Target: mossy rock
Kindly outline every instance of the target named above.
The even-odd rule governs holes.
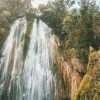
[[[4,28],[0,28],[0,49],[1,49],[3,45],[6,38],[5,32],[6,34],[6,32]]]
[[[82,81],[78,90],[75,97],[74,96],[74,100],[100,100],[100,51],[96,52],[94,52],[90,54],[89,59],[88,70]]]
[[[24,53],[24,57],[26,57],[29,45],[30,39],[30,35],[32,30],[32,26],[34,21],[34,17],[33,19],[28,20],[27,28],[27,32],[26,32],[25,36],[24,49],[23,48]]]

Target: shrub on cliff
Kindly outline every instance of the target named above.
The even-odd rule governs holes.
[[[88,68],[87,72],[82,81],[78,90],[74,99],[75,100],[100,100],[100,51],[96,52],[94,52],[90,54],[89,59]]]

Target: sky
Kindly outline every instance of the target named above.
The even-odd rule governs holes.
[[[32,0],[32,3],[33,7],[36,7],[34,8],[38,7],[39,4],[47,4],[48,1],[51,1],[49,0]]]
[[[32,3],[33,7],[37,8],[39,4],[47,4],[48,1],[51,1],[49,0],[32,0]],[[98,6],[99,5],[100,7],[100,0],[96,0]],[[78,7],[76,3],[74,6],[77,7]],[[74,1],[78,1],[80,0],[76,0]],[[52,1],[53,1],[54,0],[52,0]]]

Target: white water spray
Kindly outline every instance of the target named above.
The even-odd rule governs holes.
[[[2,50],[3,51],[2,54],[3,57],[1,58],[0,65],[0,96],[1,100],[7,100],[7,92],[9,91],[10,85],[11,83],[15,81],[16,78],[16,81],[21,71],[21,69],[23,65],[23,52],[24,40],[24,36],[26,32],[27,26],[25,18],[21,18],[17,20],[13,23],[10,33],[6,41],[5,42],[4,46]]]
[[[51,52],[52,48],[51,39],[50,41],[51,36],[50,29],[41,21],[37,22],[35,19],[33,26],[33,29],[31,35],[31,39],[29,47],[28,54],[25,61],[24,70],[24,81],[26,89],[25,94],[24,92],[25,100],[54,100],[53,94],[53,90],[52,88],[54,84],[53,85],[54,79],[54,78],[52,74],[51,70],[53,66],[53,62],[52,62],[53,60]]]
[[[27,55],[25,61],[24,60],[23,55],[24,39],[25,41],[24,36],[26,32],[27,27],[26,20],[23,18],[22,18],[18,20],[12,25],[10,33],[6,41],[3,50],[3,54],[2,52],[3,58],[1,59],[0,70],[1,74],[0,75],[0,96],[1,100],[55,100],[56,95],[55,88],[56,84],[54,76],[52,73],[53,65],[53,40],[54,42],[53,37],[51,33],[51,31],[46,24],[45,24],[41,21],[35,20],[33,24],[33,27],[30,38],[30,42]]]

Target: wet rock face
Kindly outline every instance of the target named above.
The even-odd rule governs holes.
[[[80,75],[76,72],[76,71],[72,73],[71,76],[71,99],[73,100],[74,95],[75,96],[80,83],[81,79]]]
[[[70,62],[69,63],[71,66],[71,71],[70,75],[71,83],[70,82],[71,86],[71,100],[73,100],[74,96],[75,96],[78,89],[81,81],[82,75],[84,72],[84,68],[82,64],[80,63],[79,59],[75,58],[72,58]]]
[[[56,77],[57,83],[56,81],[57,85],[57,100],[67,100],[65,99],[70,100],[70,93],[69,95],[70,92],[69,86],[70,87],[69,85],[68,87],[69,83],[70,79],[69,81],[68,78],[70,73],[70,69],[68,69],[69,67],[70,66],[66,63],[58,50],[58,47],[59,43],[60,42],[56,41],[55,45],[54,49],[55,47],[55,53],[54,51],[55,59],[55,67],[54,72]],[[55,40],[57,40],[56,38]]]
[[[66,98],[70,98],[70,84],[69,86],[70,81],[69,77],[70,75],[70,71],[69,66],[66,62],[65,63],[63,58],[59,56],[58,58],[57,56],[56,63],[56,72],[57,76],[56,74],[57,78],[57,85],[58,97],[59,99],[57,100],[66,100],[66,99]],[[68,100],[69,100],[71,99],[67,99]]]
[[[76,92],[80,84],[82,75],[80,74],[84,73],[84,69],[83,66],[77,58],[73,58],[71,59],[67,62],[65,61],[62,55],[58,49],[60,49],[56,46],[55,58],[56,72],[57,76],[56,74],[57,78],[57,84],[58,88],[57,89],[58,93],[58,97],[59,99],[57,100],[73,100],[73,98],[76,94]]]

